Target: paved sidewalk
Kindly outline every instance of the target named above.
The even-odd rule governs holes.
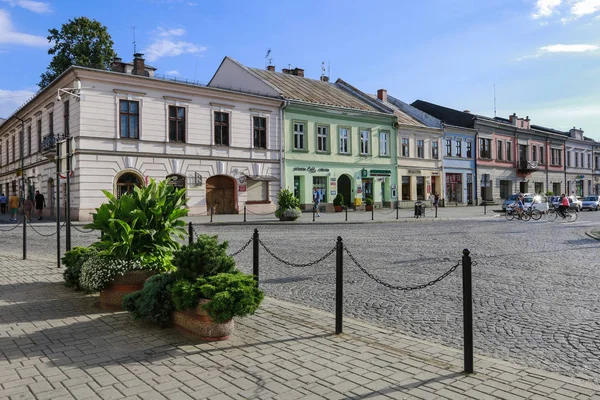
[[[257,315],[237,321],[234,336],[230,341],[202,343],[193,336],[171,329],[161,330],[132,319],[124,312],[109,312],[98,307],[98,297],[73,292],[62,285],[60,271],[39,261],[27,261],[0,256],[0,399],[118,399],[122,398],[139,399],[364,399],[493,399],[600,399],[600,387],[589,382],[482,357],[475,357],[475,374],[466,376],[461,373],[463,363],[461,351],[417,340],[349,319],[345,320],[344,335],[333,335],[334,318],[331,314],[267,298]]]

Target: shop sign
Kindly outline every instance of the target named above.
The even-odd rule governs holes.
[[[335,190],[331,190],[330,192],[331,196],[336,196],[337,192]]]
[[[373,169],[371,170],[370,171],[370,175],[373,176],[391,176],[391,170],[377,170]]]
[[[180,188],[184,188],[185,186],[185,176],[175,175],[168,178],[167,184],[173,186]]]
[[[295,167],[294,166],[293,171],[305,171],[308,169],[304,167]]]
[[[391,185],[391,189],[397,189],[397,185]]]
[[[422,171],[420,170],[411,169],[407,170],[407,172],[409,175],[421,175],[422,173]]]
[[[362,169],[361,172],[361,177],[365,178],[368,177],[368,173],[366,169]]]
[[[336,178],[335,177],[331,177],[330,180],[332,182],[336,182]]]
[[[362,191],[362,186],[357,186],[357,194],[361,194],[363,190]]]
[[[314,173],[316,172],[316,168],[314,167],[308,167],[307,170],[309,173]]]
[[[238,190],[241,192],[246,192],[247,188],[247,186],[245,185],[239,185]]]
[[[584,179],[584,175],[578,175],[577,174],[576,179],[580,180]]]
[[[440,172],[438,171],[432,171],[431,174],[431,176],[440,176]]]
[[[318,172],[328,172],[330,171],[329,168],[320,168],[319,167]]]

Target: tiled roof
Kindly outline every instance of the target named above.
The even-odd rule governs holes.
[[[253,68],[247,68],[253,73],[279,91],[282,97],[289,100],[295,100],[303,102],[344,108],[381,113],[382,111],[361,100],[338,87],[336,83],[327,82],[276,72]]]
[[[410,104],[414,107],[446,123],[457,126],[470,128],[474,128],[474,115],[434,104],[420,100],[418,100]]]
[[[393,110],[394,115],[397,117],[398,123],[406,125],[410,125],[422,127],[426,127],[426,125],[422,123],[415,118],[403,111],[396,105],[388,101],[383,101],[378,99],[377,95],[369,94],[369,96],[378,101],[379,101],[389,108]]]

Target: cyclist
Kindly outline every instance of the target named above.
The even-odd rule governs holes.
[[[558,211],[561,216],[561,217],[565,218],[565,210],[568,209],[570,205],[569,200],[565,195],[564,193],[562,194],[561,195],[560,202],[559,204]]]
[[[521,194],[517,200],[513,205],[513,209],[516,214],[520,219],[524,211],[524,201],[523,203],[524,196]]]

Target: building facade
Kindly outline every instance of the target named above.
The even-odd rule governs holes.
[[[588,138],[583,135],[583,130],[574,128],[568,132],[565,151],[566,153],[566,167],[565,171],[566,189],[566,194],[581,197],[591,195],[595,193],[595,183],[593,174],[594,166],[594,141]]]

